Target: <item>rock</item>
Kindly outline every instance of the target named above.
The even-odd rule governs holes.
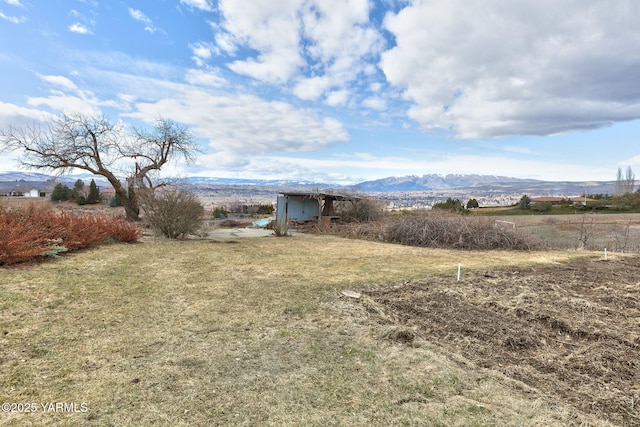
[[[341,291],[341,294],[346,297],[355,299],[359,299],[361,296],[361,294],[357,292],[349,290],[343,290],[345,291]]]

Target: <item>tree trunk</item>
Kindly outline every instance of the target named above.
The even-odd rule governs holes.
[[[135,222],[140,220],[139,213],[139,208],[137,205],[129,203],[125,204],[123,201],[123,203],[125,210],[126,215],[126,219],[131,222]]]
[[[129,180],[129,191],[127,191],[120,181],[112,174],[103,174],[108,180],[110,182],[116,193],[119,197],[125,210],[126,219],[131,222],[135,222],[140,220],[139,213],[139,208],[136,195],[133,189],[133,183]]]
[[[128,186],[128,194],[126,198],[126,203],[123,198],[123,203],[125,210],[127,220],[132,222],[140,220],[139,214],[140,210],[138,203],[138,198],[136,192],[134,188],[134,181],[129,179]]]

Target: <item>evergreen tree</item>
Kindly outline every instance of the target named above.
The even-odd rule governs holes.
[[[470,199],[469,199],[467,203],[466,208],[469,209],[479,208],[479,204],[477,200],[474,198]]]
[[[89,190],[89,192],[86,200],[88,204],[96,204],[100,202],[100,193],[94,180],[93,178],[90,183]]]
[[[51,194],[51,200],[54,201],[64,201],[68,200],[71,196],[71,190],[65,185],[61,183],[59,183],[55,185],[53,190]]]
[[[434,209],[451,210],[450,211],[460,212],[464,210],[464,207],[459,199],[453,199],[449,197],[445,202],[438,202],[433,204],[432,207]]]
[[[519,209],[525,210],[530,208],[531,200],[528,195],[523,195],[520,200],[518,204]]]

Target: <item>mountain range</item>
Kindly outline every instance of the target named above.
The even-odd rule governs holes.
[[[412,175],[397,177],[391,177],[359,183],[354,186],[363,191],[380,192],[389,192],[410,191],[431,190],[452,189],[467,188],[479,185],[484,185],[496,183],[516,183],[531,182],[534,180],[528,180],[502,176],[469,174],[450,174],[446,175],[434,174],[427,174],[422,176]]]
[[[294,180],[235,179],[231,178],[191,177],[185,179],[188,183],[200,185],[222,185],[272,187],[291,187],[342,188],[366,192],[381,193],[447,190],[456,190],[465,189],[469,191],[503,193],[577,195],[584,193],[593,194],[597,193],[606,194],[612,194],[615,187],[615,181],[586,181],[582,182],[564,181],[547,181],[515,178],[503,176],[468,174],[427,174],[419,176],[414,175],[386,178],[362,182],[351,186],[341,186],[333,184]],[[78,178],[88,182],[94,178],[99,185],[107,183],[104,178],[90,174],[72,175],[67,175],[60,177],[34,172],[11,171],[9,172],[0,172],[0,183],[6,184],[11,183],[50,183],[56,180],[73,184]]]

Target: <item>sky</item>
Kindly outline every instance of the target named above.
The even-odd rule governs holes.
[[[640,176],[640,2],[634,0],[133,0],[0,0],[0,129],[47,121],[62,113],[102,114],[131,126],[150,127],[161,117],[173,120],[189,128],[202,150],[194,164],[171,163],[165,172],[172,175],[256,179],[283,179],[348,184],[392,176],[435,174],[485,174],[556,181],[615,180],[617,169],[635,168]],[[19,153],[0,152],[0,171],[18,170]]]

